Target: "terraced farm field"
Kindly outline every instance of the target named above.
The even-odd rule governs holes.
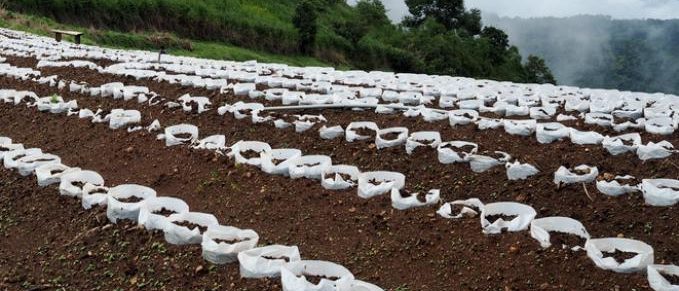
[[[114,50],[66,43],[9,30],[0,30],[0,193],[0,288],[10,290],[111,290],[115,289],[198,290],[678,290],[679,258],[679,158],[673,145],[678,143],[679,101],[678,96],[476,80],[456,77],[352,71],[247,62],[243,63],[158,55],[152,52]]]

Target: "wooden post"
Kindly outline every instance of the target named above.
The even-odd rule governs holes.
[[[55,32],[55,38],[57,42],[61,42],[62,38],[62,34],[59,32]]]
[[[77,35],[75,35],[75,43],[79,45],[81,42],[81,35],[79,34]]]

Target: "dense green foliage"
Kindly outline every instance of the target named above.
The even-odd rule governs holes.
[[[583,87],[604,88],[649,92],[662,92],[679,94],[679,83],[676,78],[679,74],[679,20],[617,20],[602,16],[581,16],[566,18],[535,18],[529,19],[507,18],[499,18],[495,16],[485,16],[484,21],[499,27],[508,32],[512,44],[519,46],[523,52],[543,56],[561,83]]]
[[[465,9],[463,0],[413,0],[407,2],[414,15],[403,25],[395,25],[388,20],[384,6],[379,0],[360,0],[352,7],[342,0],[92,0],[6,0],[9,9],[22,12],[46,16],[61,22],[108,30],[153,32],[162,31],[195,40],[228,43],[245,48],[287,55],[311,55],[325,62],[367,70],[383,70],[435,74],[444,74],[521,82],[540,79],[533,74],[545,75],[526,68],[517,49],[506,44],[506,34],[496,28],[482,28],[480,11]]]

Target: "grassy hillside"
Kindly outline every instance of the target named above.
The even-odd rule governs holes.
[[[440,18],[424,16],[414,25],[406,27],[392,24],[387,18],[384,6],[377,0],[360,0],[355,7],[347,4],[345,0],[99,0],[4,0],[9,10],[49,18],[57,22],[95,29],[113,37],[95,37],[99,43],[116,44],[122,37],[127,42],[137,42],[137,38],[130,39],[129,35],[112,32],[134,32],[133,35],[154,35],[160,32],[178,36],[178,42],[170,42],[178,53],[221,58],[224,53],[234,55],[235,47],[267,53],[271,55],[283,55],[307,62],[317,59],[335,66],[372,70],[456,75],[480,78],[526,82],[535,80],[524,66],[518,50],[507,46],[502,32],[486,34],[481,30],[480,15],[473,11],[460,16],[459,21],[448,22],[470,24],[471,29],[446,25]],[[318,16],[315,20],[314,39],[311,49],[300,45],[305,38],[293,24],[299,6],[303,1]],[[191,39],[192,46],[182,45],[182,38]],[[307,52],[311,58],[300,58],[302,51]]]

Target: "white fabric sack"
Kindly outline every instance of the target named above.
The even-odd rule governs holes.
[[[611,127],[614,119],[612,115],[610,114],[595,112],[591,113],[586,113],[585,116],[585,123],[587,124],[598,125],[604,127]]]
[[[180,199],[171,197],[158,196],[160,197],[150,197],[144,200],[139,207],[138,225],[142,225],[148,230],[163,230],[165,226],[169,221],[168,216],[155,213],[164,209],[176,213],[189,213],[189,207],[187,203]]]
[[[184,144],[191,143],[198,138],[198,127],[188,124],[173,125],[175,126],[166,127],[164,132],[165,134],[165,141],[167,147]],[[176,136],[181,134],[185,135],[187,134],[191,136],[185,137],[181,138]]]
[[[117,223],[117,220],[128,219],[136,222],[139,216],[140,208],[143,204],[143,201],[156,196],[156,191],[148,187],[134,184],[123,184],[109,189],[109,192],[107,204],[107,218],[113,223]],[[118,199],[125,199],[135,197],[142,199],[138,202],[122,202]]]
[[[654,251],[652,247],[645,243],[637,240],[622,238],[602,238],[598,239],[591,239],[586,242],[585,247],[588,256],[595,264],[598,267],[605,270],[609,270],[620,273],[630,273],[643,271],[654,262]],[[604,257],[603,252],[613,253],[617,250],[624,252],[637,253],[635,257],[628,259],[621,263],[617,262],[613,257]]]
[[[674,147],[670,142],[666,141],[662,141],[657,143],[650,142],[646,145],[639,145],[636,152],[639,159],[643,161],[655,159],[660,159],[665,158],[671,156],[675,152]]]
[[[4,144],[0,144],[0,161],[3,161],[4,164],[4,158],[5,154],[13,151],[20,150],[24,150],[24,148],[23,144],[13,144],[10,142],[11,143]]]
[[[36,168],[40,166],[52,164],[61,164],[61,160],[58,156],[51,154],[37,154],[39,155],[34,155],[22,157],[17,160],[17,168],[19,173],[23,176],[27,176],[33,173]]]
[[[255,248],[241,252],[237,255],[240,267],[240,275],[244,278],[271,278],[280,276],[281,268],[285,264],[302,260],[297,246],[268,245],[270,246]]]
[[[324,171],[332,165],[332,161],[329,156],[321,155],[304,155],[291,159],[288,165],[289,176],[293,179],[302,178],[315,179],[320,180]]]
[[[435,122],[448,119],[449,117],[449,113],[445,111],[437,110],[428,108],[424,108],[420,110],[421,117],[422,116],[424,121],[429,122]]]
[[[562,166],[555,172],[554,177],[554,183],[558,185],[567,185],[577,183],[589,183],[595,180],[599,174],[598,167],[591,167],[587,165],[579,165],[571,170],[563,166]],[[574,173],[573,171],[580,171],[585,172],[582,174]]]
[[[538,174],[539,170],[534,166],[527,163],[521,163],[516,161],[513,163],[508,163],[504,166],[506,166],[506,173],[509,180],[524,180],[531,176]]]
[[[540,120],[548,120],[552,118],[556,113],[556,107],[552,106],[547,106],[549,107],[531,107],[529,111],[530,112],[529,116],[533,119]]]
[[[548,144],[560,140],[564,138],[569,137],[570,133],[570,128],[565,126],[560,123],[552,122],[554,123],[538,123],[536,127],[536,135],[538,142],[544,144]]]
[[[439,162],[445,164],[457,163],[470,162],[471,156],[476,154],[478,150],[478,145],[474,143],[461,141],[454,141],[441,143],[437,146],[438,159]],[[466,151],[462,149],[471,147],[471,149]]]
[[[528,229],[530,222],[534,219],[537,214],[533,208],[524,204],[513,202],[498,202],[496,203],[487,204],[482,208],[481,219],[481,224],[484,234],[499,234],[505,229],[510,232],[522,231]],[[502,217],[491,223],[486,218],[493,215],[517,216],[509,221],[505,221]]]
[[[107,202],[107,199],[109,188],[104,186],[99,186],[87,183],[83,186],[82,191],[81,204],[84,209],[88,210],[96,206],[106,206]]]
[[[574,219],[567,217],[547,217],[543,218],[535,219],[530,223],[530,232],[531,236],[538,241],[543,248],[549,248],[552,244],[550,240],[551,239],[550,232],[559,232],[580,237],[586,240],[590,239],[590,236],[586,229],[582,224],[582,223]],[[585,246],[566,246],[572,248],[583,247]]]
[[[344,130],[341,126],[337,125],[338,126],[326,127],[324,124],[319,130],[319,134],[322,139],[331,140],[340,137],[344,134]]]
[[[465,217],[474,217],[478,215],[483,210],[484,206],[483,202],[476,198],[472,198],[465,200],[457,200],[452,202],[446,203],[441,206],[437,212],[441,217],[448,219],[459,219]],[[452,206],[458,205],[462,207],[460,213],[454,213]]]
[[[38,184],[38,186],[43,187],[53,184],[60,183],[61,176],[67,173],[76,172],[82,170],[79,168],[73,168],[66,166],[62,164],[46,164],[35,168],[35,172]]]
[[[269,144],[267,143],[256,141],[239,141],[231,147],[233,155],[237,164],[246,164],[254,166],[261,166],[261,154],[264,152],[268,152],[272,150]],[[248,151],[252,151],[260,153],[259,157],[246,158],[241,154]]]
[[[637,133],[631,133],[613,137],[605,137],[602,143],[604,147],[609,153],[613,155],[617,155],[636,150],[638,146],[642,144],[641,136]]]
[[[79,182],[85,184],[89,183],[95,186],[104,186],[104,180],[102,176],[96,172],[87,170],[82,171],[74,171],[62,174],[60,178],[59,191],[61,195],[80,198],[82,194],[83,189],[73,183]]]
[[[17,168],[19,159],[24,157],[28,157],[42,154],[42,150],[38,148],[30,148],[28,149],[17,149],[5,152],[3,157],[3,161],[4,167],[8,169],[12,169]]]
[[[354,166],[348,165],[332,165],[324,170],[322,174],[321,183],[322,187],[329,190],[341,190],[350,188],[355,186],[359,178],[360,172],[358,168]],[[348,175],[351,179],[347,180],[344,179],[341,174]]]
[[[435,131],[422,131],[420,132],[415,132],[410,135],[406,141],[406,151],[408,155],[412,154],[414,150],[418,147],[424,147],[437,148],[441,141],[441,136],[439,132]]]
[[[224,149],[225,147],[226,141],[226,137],[223,135],[212,135],[197,141],[197,144],[192,148],[199,149],[215,150]]]
[[[358,184],[358,196],[365,199],[384,194],[392,190],[392,188],[401,189],[405,186],[405,176],[402,174],[397,172],[379,171],[374,172],[364,172],[359,175]],[[373,180],[378,184],[374,184],[369,181]]]
[[[384,289],[373,284],[358,280],[354,280],[350,282],[350,287],[346,290],[355,291],[384,291]]]
[[[615,197],[620,196],[625,194],[634,193],[639,191],[639,185],[630,185],[629,183],[623,184],[625,181],[634,179],[635,177],[628,175],[623,176],[617,176],[611,181],[601,180],[596,182],[596,186],[598,191],[606,195]]]
[[[374,131],[375,135],[379,129],[376,123],[372,122],[353,122],[348,125],[346,129],[345,136],[347,142],[353,142],[357,140],[366,140],[371,138],[371,136],[366,136],[357,134],[356,131],[357,129],[364,128]]]
[[[350,284],[354,277],[349,270],[342,266],[331,262],[310,260],[303,260],[286,264],[281,267],[281,282],[283,291],[337,291],[348,290]],[[306,280],[305,275],[315,276],[334,277],[339,278],[335,280],[330,280],[323,277],[318,284],[314,284]]]
[[[453,110],[449,112],[449,122],[451,126],[463,125],[467,125],[476,122],[479,118],[479,113],[474,110],[469,110],[462,109],[458,110]]]
[[[382,149],[401,145],[406,143],[408,136],[408,128],[402,127],[393,127],[391,128],[381,129],[377,131],[375,144],[376,144],[377,149]],[[397,137],[395,139],[387,140],[382,137],[388,134],[397,134]]]
[[[580,145],[586,145],[601,144],[604,139],[604,136],[597,132],[593,131],[584,132],[570,127],[569,135],[572,143]]]
[[[679,180],[665,179],[644,179],[642,182],[641,188],[646,204],[654,206],[672,206],[679,203]]]
[[[212,227],[219,226],[217,218],[211,214],[196,212],[186,212],[184,213],[172,214],[167,219],[167,223],[164,224],[163,231],[166,242],[175,245],[200,244],[203,240],[203,235],[198,226],[192,229],[185,226],[181,226],[175,223],[187,222],[208,228]]]
[[[526,136],[532,135],[536,131],[537,124],[536,120],[503,120],[504,124],[503,125],[506,133],[513,135]]]
[[[400,190],[393,188],[391,190],[391,195],[392,207],[398,210],[404,210],[416,207],[420,207],[430,205],[438,204],[440,200],[440,189],[435,189],[429,190],[425,195],[425,201],[423,202],[418,199],[420,193],[416,192],[407,197],[403,197]]]
[[[203,234],[201,246],[202,250],[202,257],[207,261],[214,264],[226,264],[236,262],[238,253],[254,248],[257,244],[259,240],[259,235],[254,231],[250,229],[243,230],[235,227],[218,225],[216,226],[210,226],[207,231]],[[217,242],[216,240],[233,241],[231,242]]]
[[[300,149],[274,149],[270,151],[265,151],[261,152],[261,168],[265,173],[277,175],[289,176],[289,166],[294,159],[301,157],[302,153]],[[273,163],[274,159],[280,161],[277,165]]]
[[[481,118],[480,118],[477,123],[477,128],[480,130],[494,129],[498,129],[503,126],[504,126],[504,123],[502,119]]]
[[[647,275],[650,287],[656,291],[679,291],[679,285],[673,285],[665,278],[663,274],[679,276],[679,266],[673,265],[649,265],[647,268]]]
[[[645,128],[646,132],[654,134],[663,135],[669,135],[674,133],[675,129],[673,125],[673,119],[670,117],[658,117],[656,118],[648,119],[645,123]]]

